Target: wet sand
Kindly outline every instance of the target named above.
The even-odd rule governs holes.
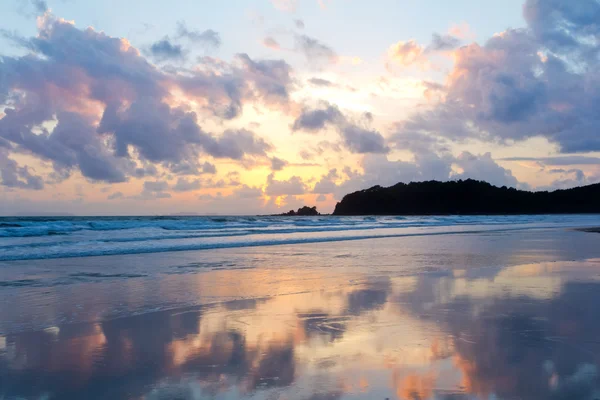
[[[586,228],[578,229],[581,231],[591,233],[600,233],[600,227],[595,227],[593,228]]]
[[[600,393],[600,248],[597,235],[567,229],[544,229],[514,232],[377,239],[346,242],[128,256],[97,257],[0,263],[0,399],[242,399],[592,399]]]

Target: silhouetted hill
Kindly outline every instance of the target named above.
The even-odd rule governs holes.
[[[600,213],[600,184],[550,192],[529,192],[506,187],[498,188],[486,182],[468,179],[448,182],[429,181],[405,184],[401,183],[385,188],[378,186],[346,195],[336,206],[333,215],[431,215],[438,214],[465,215],[488,214],[523,214]]]

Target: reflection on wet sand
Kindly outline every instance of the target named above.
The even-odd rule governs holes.
[[[40,331],[0,335],[0,398],[53,399],[237,399],[338,399],[351,398],[420,400],[437,399],[596,399],[600,392],[600,259],[581,261],[560,261],[475,269],[469,268],[424,269],[414,273],[361,275],[315,269],[305,273],[287,270],[292,287],[286,294],[266,296],[273,284],[261,269],[234,272],[216,271],[194,282],[199,285],[215,284],[213,290],[235,290],[222,284],[224,277],[237,281],[241,276],[255,296],[120,318],[54,326]],[[327,289],[314,283],[319,281],[327,282]]]

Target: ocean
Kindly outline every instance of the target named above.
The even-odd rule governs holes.
[[[231,400],[340,400],[373,399],[423,400],[596,399],[600,393],[600,234],[577,229],[600,226],[600,215],[534,216],[323,217],[121,217],[1,218],[0,228],[0,399]]]
[[[598,215],[534,215],[530,216],[457,216],[393,217],[338,217],[330,216],[308,217],[260,217],[256,216],[182,217],[10,217],[0,218],[0,261],[135,254],[208,249],[343,241],[374,238],[445,234],[554,227],[577,227],[592,226],[598,222]]]

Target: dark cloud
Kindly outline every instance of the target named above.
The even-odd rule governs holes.
[[[427,152],[433,152],[437,153],[442,152],[448,152],[448,147],[445,139],[435,135],[426,134],[421,132],[409,131],[404,131],[400,125],[396,130],[389,138],[389,142],[398,150],[409,150],[415,153],[424,154]]]
[[[149,49],[150,52],[153,57],[159,60],[181,60],[185,58],[185,53],[181,45],[176,44],[172,43],[170,39],[167,36],[162,39],[152,44]]]
[[[316,39],[305,35],[296,35],[295,39],[296,43],[296,50],[303,54],[309,62],[320,63],[336,63],[338,59],[337,53],[330,47]]]
[[[203,31],[193,30],[189,30],[185,24],[185,23],[180,21],[177,25],[177,36],[180,38],[186,38],[195,43],[207,45],[214,47],[218,47],[221,45],[222,41],[219,33],[211,29],[208,29]]]
[[[205,68],[174,73],[158,69],[150,63],[124,39],[114,38],[90,28],[80,30],[70,23],[48,14],[40,19],[38,36],[31,38],[15,37],[15,43],[27,49],[29,54],[21,57],[3,57],[0,63],[0,103],[5,104],[4,116],[0,120],[0,146],[50,162],[54,170],[48,180],[62,181],[76,171],[92,181],[121,182],[131,177],[156,176],[158,164],[174,173],[188,174],[203,171],[213,174],[214,168],[197,162],[203,154],[240,160],[246,155],[263,156],[271,146],[249,131],[227,132],[217,136],[204,131],[199,124],[199,117],[188,109],[169,105],[171,87],[184,92],[218,116],[232,118],[241,114],[244,102],[258,102],[272,108],[282,109],[287,106],[293,82],[289,65],[281,60],[254,60],[244,54],[238,55],[233,63],[204,63]],[[178,55],[177,47],[158,47],[165,55]]]
[[[387,153],[389,150],[382,135],[379,132],[362,127],[347,119],[335,105],[331,105],[327,103],[322,103],[319,108],[313,109],[305,108],[292,126],[293,131],[301,130],[309,132],[317,132],[323,129],[328,125],[335,127],[342,138],[346,147],[352,152],[361,154],[368,153]],[[369,123],[369,118],[366,118]]]
[[[133,175],[137,178],[141,178],[145,177],[156,176],[158,175],[158,170],[154,164],[147,163],[147,164],[141,167],[135,168]]]
[[[213,60],[208,58],[203,59],[202,63],[209,69],[194,71],[187,75],[178,77],[179,85],[187,94],[207,100],[207,106],[215,115],[225,119],[232,119],[238,117],[242,112],[244,101],[258,101],[267,106],[274,108],[285,109],[289,102],[289,94],[293,86],[293,80],[291,74],[291,68],[284,60],[253,60],[246,54],[237,54],[233,64],[224,67],[219,64],[215,66],[216,70],[211,70]]]
[[[267,104],[276,104],[287,103],[292,83],[291,68],[284,60],[253,60],[246,54],[238,54],[237,59],[242,65],[240,74],[248,81],[252,82],[255,89],[254,95],[259,97]]]
[[[216,158],[230,158],[236,160],[240,160],[244,155],[265,156],[267,151],[271,150],[272,146],[263,139],[259,137],[249,130],[242,129],[238,130],[227,130],[219,137],[209,139],[204,146],[207,153]]]
[[[562,152],[582,152],[600,150],[600,140],[596,128],[600,122],[600,118],[595,106],[600,98],[600,83],[596,72],[600,66],[600,44],[595,38],[600,32],[600,26],[597,22],[600,11],[600,4],[595,0],[582,0],[566,8],[564,2],[554,0],[527,0],[523,9],[528,26],[523,29],[510,29],[489,39],[483,46],[476,44],[462,47],[455,52],[455,65],[445,89],[445,99],[430,110],[416,113],[406,121],[406,129],[433,132],[455,139],[474,137],[484,140],[521,140],[541,135],[559,146]]]
[[[309,83],[315,86],[324,87],[329,87],[336,86],[334,83],[328,80],[319,78],[312,78],[308,80]]]
[[[107,195],[107,200],[113,200],[126,198],[125,197],[123,193],[119,191],[120,192],[117,192],[113,193],[108,196]]]
[[[305,23],[300,19],[296,19],[295,18],[294,23],[296,27],[296,28],[300,29],[304,29],[305,27]]]
[[[38,14],[44,14],[49,8],[45,0],[31,0],[32,5],[34,6],[35,10]]]
[[[286,167],[289,163],[285,160],[276,157],[272,157],[270,161],[271,161],[271,169],[274,171],[279,171]]]
[[[202,165],[202,172],[206,174],[216,174],[217,170],[215,165],[211,163],[208,162],[204,162]]]
[[[130,146],[135,147],[143,158],[152,162],[179,162],[183,160],[196,161],[201,147],[212,143],[215,139],[198,126],[196,114],[172,107],[156,99],[147,97],[134,102],[126,108],[119,108],[109,105],[105,110],[97,132],[103,134],[112,134],[115,140],[114,145],[116,154],[121,157],[127,157],[131,155],[129,151]]]
[[[0,184],[12,188],[40,190],[44,188],[44,180],[39,176],[33,175],[27,166],[20,167],[13,159],[8,158],[8,150],[0,148],[0,177],[1,179]]]
[[[373,153],[386,153],[390,150],[387,146],[383,137],[379,132],[363,128],[352,124],[348,124],[341,128],[341,132],[346,146],[351,152],[360,154]]]
[[[197,190],[201,188],[201,183],[200,179],[190,180],[189,180],[185,178],[179,178],[176,183],[173,187],[173,190],[177,192],[184,192]]]
[[[154,192],[158,192],[167,190],[169,187],[168,183],[165,181],[145,181],[143,186],[145,191]]]
[[[346,119],[336,106],[326,104],[324,107],[316,109],[304,109],[299,117],[294,122],[292,129],[296,131],[300,130],[312,132],[317,132],[325,128],[326,124],[338,124],[343,122]]]
[[[585,156],[581,156],[574,155],[570,156],[546,157],[510,157],[499,159],[505,161],[530,161],[539,163],[543,165],[554,166],[582,165],[600,165],[600,157]]]
[[[461,40],[453,35],[447,34],[442,35],[435,33],[432,37],[432,43],[428,46],[428,50],[433,51],[442,51],[451,50],[457,48],[461,44]]]
[[[600,34],[600,26],[598,22],[600,15],[600,3],[594,0],[581,0],[567,7],[559,0],[527,0],[523,8],[525,18],[528,23],[529,27],[540,43],[548,47],[551,51],[559,53],[567,53],[573,56],[581,55],[585,57],[592,56],[597,50],[597,42],[584,40]]]

